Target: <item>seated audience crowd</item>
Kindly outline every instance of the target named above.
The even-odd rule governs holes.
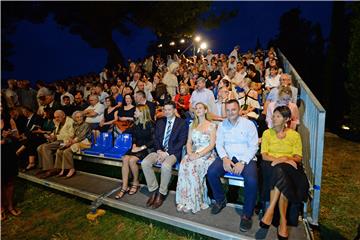
[[[252,225],[252,216],[257,203],[258,188],[260,189],[265,213],[260,223],[261,229],[267,229],[271,223],[278,226],[278,237],[285,240],[288,236],[287,208],[306,200],[309,186],[301,164],[302,150],[300,135],[295,131],[300,122],[297,101],[298,90],[292,83],[290,75],[284,72],[273,48],[266,52],[260,49],[240,55],[240,47],[236,46],[229,56],[208,51],[206,56],[200,55],[192,57],[167,55],[167,62],[160,56],[152,56],[141,62],[130,62],[128,68],[118,64],[115,68],[105,67],[100,74],[89,74],[70,78],[48,84],[38,80],[35,90],[30,87],[29,81],[9,79],[1,94],[1,135],[2,153],[12,157],[2,158],[2,198],[2,220],[6,210],[13,215],[21,214],[15,207],[12,200],[14,179],[20,166],[21,171],[30,171],[38,166],[41,170],[35,174],[40,178],[55,176],[69,178],[76,174],[72,155],[91,146],[92,141],[104,132],[113,134],[114,139],[122,133],[129,133],[132,137],[132,145],[122,158],[122,188],[116,195],[116,199],[136,194],[140,187],[139,176],[139,159],[150,195],[145,205],[154,209],[160,207],[166,198],[174,165],[179,167],[176,195],[176,209],[180,212],[195,213],[212,205],[211,214],[218,214],[226,205],[227,201],[220,179],[227,172],[242,176],[244,180],[244,206],[240,224],[240,231],[248,231]],[[155,163],[161,167],[161,177],[159,183],[152,168]]]

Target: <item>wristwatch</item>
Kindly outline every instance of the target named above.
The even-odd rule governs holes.
[[[247,163],[243,160],[239,160],[238,162],[245,166]]]

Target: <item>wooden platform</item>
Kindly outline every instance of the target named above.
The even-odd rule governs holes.
[[[259,220],[256,214],[253,218],[253,226],[251,230],[245,233],[239,231],[240,216],[242,207],[241,205],[229,204],[218,215],[212,215],[209,208],[196,214],[189,214],[177,213],[175,205],[175,192],[171,191],[163,205],[159,208],[154,210],[146,208],[145,204],[148,197],[148,192],[146,186],[142,186],[138,194],[131,196],[127,195],[119,201],[114,198],[115,193],[104,199],[102,204],[115,208],[161,222],[218,239],[256,239],[256,233],[259,229],[258,224]],[[20,173],[19,177],[48,187],[93,201],[101,195],[121,186],[121,181],[118,179],[106,177],[78,171],[76,175],[70,179],[51,177],[47,179],[40,179],[34,176],[35,171],[31,171],[27,173]],[[290,239],[312,239],[311,234],[308,230],[306,222],[300,222],[298,227],[292,227],[289,229],[290,235]],[[276,228],[271,227],[267,235],[266,239],[276,239]]]

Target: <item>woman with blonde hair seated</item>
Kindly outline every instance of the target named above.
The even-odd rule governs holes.
[[[137,163],[138,160],[141,160],[147,156],[150,150],[154,144],[153,133],[154,135],[154,126],[153,122],[151,118],[149,107],[146,105],[137,105],[135,111],[134,116],[135,122],[130,131],[132,134],[132,148],[123,156],[122,163],[122,188],[115,197],[117,199],[121,199],[127,192],[130,196],[136,194],[140,187],[139,178],[139,169]],[[133,183],[130,189],[128,185],[129,179],[129,172],[131,171],[133,178]]]
[[[208,168],[215,159],[216,155],[214,150],[216,138],[216,125],[210,121],[208,113],[209,113],[208,107],[203,103],[200,102],[195,105],[195,116],[194,120],[190,126],[189,131],[188,138],[186,146],[187,150],[187,155],[181,160],[176,191],[176,197],[177,211],[186,213],[191,212],[195,213],[201,210],[209,207],[210,201],[208,196],[205,176]]]

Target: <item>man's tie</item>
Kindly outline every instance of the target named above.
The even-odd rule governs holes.
[[[164,148],[166,152],[168,149],[168,145],[171,133],[172,127],[172,122],[170,121],[168,121],[168,126],[166,130],[166,133],[164,139]]]

